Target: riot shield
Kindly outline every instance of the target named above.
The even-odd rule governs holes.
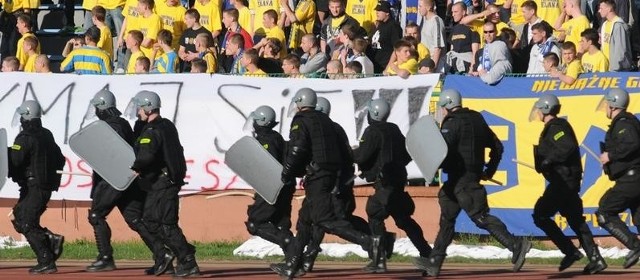
[[[256,191],[264,200],[273,205],[276,201],[283,184],[281,181],[282,166],[255,138],[248,136],[244,136],[230,147],[225,154],[225,164],[241,178],[256,190]]]
[[[0,130],[0,190],[1,190],[5,183],[8,175],[9,161],[8,157],[7,134],[6,129],[2,128]]]
[[[406,148],[427,182],[431,182],[440,165],[446,157],[448,149],[445,141],[433,117],[428,114],[415,121],[407,133],[406,140]]]
[[[95,121],[73,135],[69,139],[69,145],[72,151],[81,158],[86,161],[89,166],[114,188],[120,191],[125,190],[136,178],[134,171],[130,169],[135,160],[135,155],[132,147],[123,139],[104,121]]]

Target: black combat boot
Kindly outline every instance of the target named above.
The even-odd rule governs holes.
[[[387,260],[391,258],[393,254],[394,247],[396,238],[396,234],[391,232],[385,232],[384,237],[386,257]]]
[[[386,272],[386,256],[384,238],[380,236],[370,236],[369,248],[367,249],[369,257],[372,260],[362,269],[366,272],[371,273],[382,273]]]
[[[85,270],[88,272],[94,272],[111,271],[116,269],[116,268],[113,257],[111,256],[100,256],[91,265],[87,266]]]
[[[52,262],[44,263],[40,263],[30,269],[29,268],[29,273],[32,274],[49,274],[57,272],[57,267],[55,263],[56,262],[50,261]]]
[[[56,234],[52,232],[48,229],[44,228],[45,232],[50,243],[51,249],[52,252],[54,257],[54,261],[58,260],[60,256],[61,256],[63,252],[64,236]]]
[[[320,247],[315,249],[311,249],[311,250],[304,253],[303,258],[303,262],[302,269],[306,272],[312,272],[316,258],[321,251]]]
[[[513,255],[511,260],[514,265],[513,266],[513,271],[516,272],[520,271],[524,263],[526,258],[526,254],[528,253],[532,246],[531,242],[527,239],[522,237],[520,241],[516,241],[516,243],[512,251]]]
[[[302,277],[306,272],[302,269],[301,260],[301,256],[291,256],[285,263],[271,264],[270,268],[279,275],[288,279],[292,279],[296,277]]]
[[[573,265],[575,262],[583,258],[584,256],[580,251],[576,249],[572,254],[567,255],[562,259],[558,270],[561,272]]]
[[[446,256],[440,255],[439,256],[427,257],[418,257],[413,259],[414,265],[419,269],[423,271],[423,276],[427,276],[438,277],[445,257]]]
[[[194,255],[188,255],[187,257],[186,255],[184,262],[179,264],[178,267],[175,272],[175,276],[178,277],[185,277],[196,276],[200,275],[200,272],[199,267],[196,262],[195,257]]]

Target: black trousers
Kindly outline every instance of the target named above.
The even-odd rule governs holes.
[[[457,216],[463,209],[475,224],[479,227],[486,230],[499,242],[507,248],[513,251],[516,241],[516,237],[509,233],[504,223],[498,218],[489,214],[489,209],[487,201],[487,193],[483,186],[479,184],[479,176],[473,175],[467,175],[464,177],[454,177],[445,182],[438,195],[441,211],[440,226],[431,256],[446,256],[446,249],[453,239],[455,223]]]
[[[169,179],[164,176],[160,176],[156,181],[152,183],[151,190],[148,191],[144,205],[143,219],[144,223],[151,234],[162,241],[177,257],[179,264],[186,264],[189,262],[194,262],[195,247],[188,243],[181,229],[178,225],[179,216],[179,196],[180,186],[173,184]]]
[[[383,235],[386,231],[384,220],[391,216],[395,222],[396,226],[405,232],[411,241],[418,250],[421,256],[426,257],[430,255],[432,249],[424,237],[422,227],[411,217],[415,210],[415,203],[408,193],[404,191],[404,185],[385,185],[383,182],[379,181],[374,185],[375,189],[374,195],[370,196],[367,201],[366,210],[368,216],[370,229],[373,235]]]
[[[165,255],[166,250],[161,240],[150,233],[143,221],[144,202],[147,194],[143,191],[134,182],[126,191],[119,191],[110,186],[106,181],[101,181],[96,184],[92,190],[92,204],[89,213],[89,222],[93,227],[97,245],[100,256],[113,256],[113,249],[111,245],[111,230],[105,218],[110,214],[113,209],[117,207],[126,222],[130,228],[138,233],[146,245],[154,255],[154,259],[158,259]]]
[[[2,39],[0,43],[0,55],[2,59],[3,59],[9,56],[16,56],[17,48],[17,42],[21,36],[18,32],[16,27],[17,19],[14,13],[10,13],[2,12],[0,18],[0,32],[2,32]]]
[[[37,186],[31,186],[28,184],[20,186],[20,196],[17,203],[13,209],[14,220],[12,222],[17,232],[23,234],[26,238],[31,248],[37,256],[37,260],[39,264],[45,264],[53,261],[53,254],[50,248],[51,244],[46,234],[47,230],[40,225],[40,218],[46,209],[51,196],[51,191],[43,189]]]
[[[248,207],[247,214],[248,214],[247,229],[251,234],[255,235],[278,245],[286,252],[286,248],[292,239],[293,234],[291,231],[291,215],[292,207],[291,202],[295,188],[294,184],[289,186],[284,186],[280,193],[274,205],[269,204],[258,193],[254,197],[254,203]]]
[[[597,211],[598,223],[602,226],[629,249],[640,248],[640,242],[634,233],[632,233],[624,222],[623,223],[618,215],[625,210],[630,209],[632,216],[632,220],[636,227],[640,227],[640,173],[636,171],[631,174],[626,174],[616,180],[615,185],[610,189],[606,191],[599,201],[599,207]]]
[[[551,182],[547,187],[542,195],[536,202],[533,212],[533,218],[534,222],[566,256],[574,253],[578,250],[552,219],[552,217],[558,212],[567,219],[569,225],[576,234],[582,246],[589,255],[593,254],[596,247],[592,234],[585,221],[583,214],[583,202],[578,193],[579,187],[579,183],[575,184],[578,189],[569,187],[565,182]]]

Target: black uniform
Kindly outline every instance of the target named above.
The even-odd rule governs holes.
[[[158,238],[178,257],[177,276],[182,271],[197,269],[195,258],[195,247],[188,243],[182,231],[178,225],[178,213],[179,199],[178,194],[184,182],[186,171],[186,166],[183,149],[175,125],[170,121],[157,115],[157,118],[147,123],[142,130],[141,134],[133,145],[137,156],[132,168],[140,174],[138,182],[141,188],[148,193],[144,204],[143,221],[149,231]]]
[[[290,230],[291,226],[291,213],[292,207],[291,203],[295,187],[295,183],[289,183],[284,186],[280,192],[275,204],[272,205],[267,202],[257,193],[254,197],[254,203],[247,208],[248,220],[246,224],[248,232],[278,245],[286,252],[293,239],[293,234]],[[254,125],[257,139],[269,153],[281,163],[286,150],[286,144],[282,136],[270,127],[265,127]]]
[[[421,228],[411,216],[415,210],[414,202],[408,193],[404,191],[407,180],[406,165],[412,160],[405,147],[405,137],[395,123],[376,121],[369,118],[369,125],[365,130],[361,138],[359,148],[354,151],[355,161],[363,172],[362,176],[369,182],[374,182],[375,194],[368,198],[366,210],[372,235],[381,235],[386,232],[384,220],[391,216],[399,228],[406,232],[408,237],[423,257],[428,257],[432,249],[425,239]]]
[[[579,194],[583,170],[579,150],[579,146],[574,131],[567,120],[555,117],[546,123],[540,137],[538,147],[534,149],[536,164],[536,171],[543,174],[545,178],[549,183],[543,194],[536,203],[532,214],[534,222],[554,243],[565,255],[570,256],[580,254],[569,238],[565,236],[557,225],[551,218],[557,212],[567,218],[569,225],[576,234],[589,258],[600,257],[597,247],[594,242],[592,234],[585,222],[583,215],[583,204]]]
[[[9,177],[20,186],[20,197],[13,209],[13,214],[15,218],[12,222],[16,231],[24,235],[37,257],[38,267],[49,267],[51,272],[56,271],[55,262],[56,258],[50,238],[51,232],[40,225],[40,217],[44,212],[51,196],[52,191],[58,191],[61,175],[56,174],[56,170],[61,170],[65,164],[65,159],[51,132],[42,126],[40,118],[22,122],[22,131],[17,135],[13,145],[9,150]]]
[[[360,217],[353,215],[356,207],[355,197],[353,189],[354,183],[353,176],[355,169],[353,165],[354,162],[352,152],[347,135],[343,128],[339,124],[334,122],[334,127],[338,135],[340,144],[339,149],[340,153],[343,158],[342,166],[339,172],[338,179],[332,191],[332,202],[336,218],[347,221],[358,231],[369,234],[370,232],[367,221]],[[304,264],[306,272],[312,270],[315,259],[321,250],[320,246],[325,234],[324,230],[318,226],[314,226],[313,231],[313,235],[308,243],[306,251],[304,255]]]
[[[102,260],[109,261],[113,259],[113,249],[111,245],[111,230],[106,220],[107,215],[117,206],[125,221],[131,229],[137,232],[145,243],[154,254],[154,259],[157,263],[164,256],[167,251],[161,241],[150,233],[145,226],[142,219],[144,204],[146,193],[142,191],[136,182],[132,183],[125,191],[119,191],[115,189],[94,171],[93,176],[93,187],[91,191],[92,204],[88,216],[89,222],[93,227],[99,254],[98,261]],[[104,121],[128,143],[133,145],[134,139],[134,134],[128,122],[119,116],[119,112],[108,109],[97,113],[98,117]],[[93,263],[99,267],[100,263]]]
[[[615,185],[601,197],[597,214],[599,224],[634,253],[640,252],[640,242],[637,238],[620,219],[618,215],[627,209],[631,210],[633,223],[637,226],[640,224],[640,122],[633,114],[623,111],[614,118],[606,134],[603,152],[607,152],[610,160],[603,168],[611,181],[615,181]]]
[[[297,233],[294,244],[291,248],[287,265],[291,270],[287,274],[291,273],[295,274],[300,268],[305,242],[312,233],[312,224],[320,227],[326,232],[337,235],[346,240],[360,245],[377,259],[379,248],[379,239],[373,238],[364,233],[355,230],[349,222],[336,217],[332,200],[332,192],[338,178],[338,171],[342,168],[343,160],[340,150],[340,140],[331,120],[327,115],[312,108],[306,108],[305,110],[297,113],[292,121],[288,151],[285,161],[282,176],[284,182],[292,181],[296,177],[305,176],[304,184],[306,196],[301,207],[297,224]]]
[[[482,177],[491,178],[496,171],[503,152],[503,145],[486,123],[481,114],[467,108],[460,108],[449,113],[442,122],[441,131],[448,147],[448,153],[441,167],[448,175],[448,179],[444,184],[438,194],[441,211],[440,226],[431,256],[437,258],[440,263],[446,255],[446,249],[453,239],[455,222],[460,211],[464,210],[475,224],[479,227],[486,230],[504,246],[514,252],[520,248],[521,243],[517,242],[517,238],[508,232],[503,222],[497,217],[490,215],[489,210],[486,191],[479,181]],[[490,148],[489,160],[483,172],[485,164],[484,160],[485,148]],[[516,261],[517,254],[513,253],[512,263]]]

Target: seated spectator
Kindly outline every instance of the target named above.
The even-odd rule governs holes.
[[[25,38],[30,37],[36,38],[32,31],[32,19],[30,15],[24,13],[20,13],[16,16],[17,20],[16,22],[17,31],[21,34],[21,38],[18,40],[17,47],[16,56],[18,59],[20,64],[19,66],[19,70],[23,70],[27,61],[27,55],[23,48],[23,42]],[[40,54],[40,46],[36,50],[36,54]]]
[[[144,53],[141,51],[140,46],[143,40],[143,35],[141,31],[137,30],[130,30],[126,36],[125,40],[125,44],[128,50],[130,50],[131,54],[125,73],[130,74],[137,73],[135,68],[137,61],[138,57],[145,57]]]
[[[267,44],[263,49],[264,51],[262,52],[258,62],[258,67],[265,72],[269,74],[283,73],[282,70],[282,63],[279,58],[281,47],[282,49],[282,44],[279,39],[271,38],[267,38]]]
[[[420,61],[426,58],[430,58],[430,54],[428,48],[427,48],[418,41],[415,37],[411,36],[406,36],[401,40],[404,40],[410,43],[412,47],[412,51],[415,52],[416,55],[418,59],[416,60]]]
[[[19,60],[14,56],[8,56],[3,59],[2,62],[1,72],[14,72],[19,71]]]
[[[300,57],[301,62],[300,71],[303,74],[308,74],[325,71],[325,67],[327,63],[327,58],[325,54],[320,51],[319,42],[314,34],[307,34],[302,37],[300,46],[304,54]]]
[[[334,80],[339,79],[344,79],[342,65],[339,60],[332,60],[328,62],[326,67],[327,69],[326,74],[327,72],[327,78],[330,79]]]
[[[39,46],[38,40],[34,37],[26,37],[23,41],[23,50],[26,54],[27,55],[27,59],[24,68],[24,72],[28,72],[32,73],[35,72],[35,66],[36,58],[39,54],[35,51],[38,49],[38,44]]]
[[[151,64],[150,59],[144,56],[140,56],[136,58],[135,63],[135,73],[138,74],[148,74],[150,71]]]
[[[191,61],[190,72],[191,73],[206,73],[207,69],[207,62],[201,59],[197,58]]]
[[[393,64],[392,62],[383,73],[386,76],[398,75],[399,76],[406,79],[412,74],[416,74],[418,70],[418,64],[415,56],[412,50],[412,46],[409,42],[402,40],[398,40],[394,45],[394,51],[396,56],[396,60]]]
[[[419,61],[426,58],[431,57],[430,52],[426,45],[421,42],[421,37],[420,29],[418,25],[412,22],[410,22],[405,28],[405,35],[404,40],[410,41],[417,51],[419,56]],[[413,41],[407,38],[412,37],[415,41],[415,45]]]
[[[554,53],[547,53],[543,58],[543,62],[542,62],[544,70],[546,73],[550,73],[554,71],[558,71],[557,66],[558,68],[560,60],[559,57]]]
[[[73,72],[79,74],[112,74],[111,57],[96,45],[100,38],[100,30],[95,26],[91,26],[85,33],[85,41],[87,45],[72,51],[64,60],[61,64],[60,71],[63,72]]]
[[[556,43],[556,39],[552,35],[553,29],[547,22],[543,21],[532,25],[532,42],[534,43],[531,49],[530,54],[527,74],[531,74],[544,73],[544,68],[542,64],[545,55],[552,52],[556,54],[556,56],[560,57],[560,50]]]
[[[70,52],[85,45],[84,36],[76,36],[68,41],[65,45],[64,50],[63,48],[62,55],[63,57],[67,57]]]
[[[35,64],[35,72],[38,73],[53,73],[50,69],[50,62],[46,54],[41,54],[36,57]]]
[[[579,74],[583,72],[580,60],[577,58],[577,54],[576,47],[573,43],[569,41],[565,41],[562,45],[562,65],[557,69],[552,69],[550,72],[550,76],[558,78],[564,83],[568,85],[572,85],[577,79]]]
[[[240,59],[245,50],[243,49],[244,43],[244,39],[242,35],[238,34],[233,34],[229,39],[225,51],[225,55],[231,57],[231,63],[224,67],[227,73],[243,75],[246,70],[240,63]]]
[[[607,72],[609,68],[609,63],[607,58],[600,49],[599,36],[598,32],[594,29],[587,29],[581,33],[580,47],[582,54],[581,61],[584,72],[588,73],[603,72]]]
[[[206,73],[215,73],[217,69],[217,62],[214,45],[213,39],[210,34],[206,33],[201,33],[196,36],[195,45],[196,50],[198,53],[198,58],[203,59],[207,64],[207,69]]]
[[[420,61],[418,71],[419,74],[428,74],[435,73],[436,66],[434,61],[430,58],[427,58]]]
[[[158,33],[156,37],[158,42],[154,45],[154,49],[152,57],[154,57],[158,51],[162,51],[162,55],[155,60],[153,66],[153,73],[177,73],[178,65],[178,57],[177,53],[173,50],[172,45],[172,36],[171,32],[165,29],[161,29]]]
[[[294,78],[301,78],[305,76],[301,74],[299,70],[300,65],[300,61],[298,57],[294,54],[289,54],[283,59],[282,64],[282,69],[284,74],[289,77]]]
[[[363,68],[361,64],[357,61],[350,61],[345,67],[344,65],[343,73],[346,79],[347,78],[361,78],[362,76],[362,72]]]
[[[245,71],[244,76],[259,76],[266,77],[267,75],[265,72],[258,68],[257,64],[259,56],[257,50],[253,49],[249,49],[244,52],[242,57],[240,61],[243,67],[246,68],[246,73]]]
[[[489,85],[493,85],[497,83],[503,78],[506,73],[510,73],[512,69],[509,50],[506,44],[502,41],[497,39],[497,34],[496,25],[492,22],[486,22],[483,26],[483,33],[485,44],[483,48],[478,52],[479,56],[475,65],[477,65],[477,71],[471,72],[470,75],[480,77],[482,81]]]
[[[365,39],[361,38],[356,38],[353,42],[352,50],[354,55],[347,57],[343,60],[341,56],[341,61],[344,67],[350,62],[355,61],[359,62],[363,66],[362,74],[366,76],[367,75],[374,75],[374,67],[373,63],[365,53],[368,43]]]
[[[92,20],[93,24],[99,28],[101,36],[96,46],[107,52],[113,58],[113,42],[111,30],[105,23],[106,14],[107,12],[104,7],[98,5],[94,7],[91,11],[92,15]]]

